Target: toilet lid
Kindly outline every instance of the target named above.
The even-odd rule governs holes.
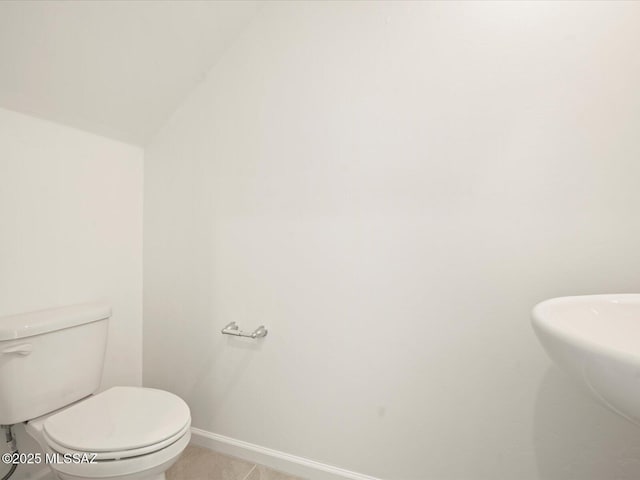
[[[56,443],[67,448],[79,451],[95,453],[121,451],[140,448],[155,444],[174,436],[190,423],[190,411],[185,402],[174,394],[160,390],[136,387],[115,387],[80,402],[67,409],[48,418],[43,427],[46,435]]]

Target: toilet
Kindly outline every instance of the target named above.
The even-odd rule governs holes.
[[[167,469],[176,461],[189,442],[191,420],[189,408],[180,397],[162,390],[138,387],[117,386],[98,393],[103,367],[111,307],[98,303],[87,303],[0,318],[0,426],[26,422],[26,432],[36,440],[43,450],[42,463],[47,463],[57,477],[64,480],[110,479],[163,480]]]

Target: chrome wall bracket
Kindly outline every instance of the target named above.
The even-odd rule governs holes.
[[[246,337],[255,339],[265,337],[269,331],[262,325],[260,326],[252,332],[245,332],[239,329],[239,328],[235,321],[233,321],[226,325],[221,331],[222,334],[237,336]]]

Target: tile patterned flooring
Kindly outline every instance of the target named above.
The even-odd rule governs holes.
[[[215,452],[206,448],[190,445],[185,450],[180,458],[166,473],[167,480],[303,480],[298,477],[294,477],[287,474],[270,469],[266,467]]]

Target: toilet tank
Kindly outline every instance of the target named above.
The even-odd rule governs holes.
[[[99,303],[87,303],[10,316],[0,317],[0,424],[9,425],[29,420],[61,408],[97,391],[101,380],[107,337],[108,321],[111,315],[111,306]]]

